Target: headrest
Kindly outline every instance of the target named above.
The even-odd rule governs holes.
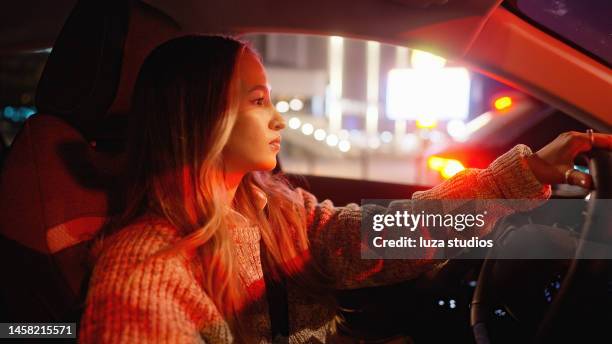
[[[153,49],[170,39],[177,37],[183,34],[179,24],[163,12],[142,2],[137,2],[133,8],[130,16],[128,33],[123,54],[123,60],[118,91],[109,113],[111,115],[125,115],[129,112],[132,93],[134,85],[141,67],[145,59]]]
[[[110,114],[127,114],[133,86],[141,64],[150,51],[163,42],[180,34],[177,24],[158,10],[139,2],[128,5],[114,4],[124,2],[79,1],[59,36],[47,63],[37,90],[37,105],[40,113],[30,117],[15,140],[5,161],[0,180],[0,234],[42,253],[53,253],[88,239],[100,228],[109,212],[109,196],[113,183],[108,181],[109,176],[116,175],[119,171],[109,171],[108,165],[119,169],[123,164],[117,158],[97,152],[89,143],[100,128],[112,128]],[[128,24],[128,12],[131,17]]]
[[[40,113],[52,114],[62,118],[77,128],[87,137],[91,137],[97,122],[105,116],[115,97],[120,74],[124,43],[128,28],[130,1],[78,1],[56,40],[41,77],[36,93],[36,105]]]
[[[102,226],[109,211],[109,189],[117,172],[108,167],[119,165],[116,160],[96,152],[76,129],[63,120],[53,116],[37,114],[29,118],[14,141],[5,161],[0,178],[0,234],[21,244],[42,253],[54,253],[89,239]]]

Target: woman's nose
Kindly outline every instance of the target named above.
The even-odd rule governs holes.
[[[275,114],[271,122],[271,123],[270,127],[275,130],[281,130],[285,128],[286,127],[286,123],[284,117],[277,111],[275,111]]]

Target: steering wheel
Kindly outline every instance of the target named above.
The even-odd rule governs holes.
[[[539,326],[534,339],[536,343],[549,342],[566,342],[573,339],[584,341],[586,336],[597,336],[591,330],[594,324],[601,324],[603,329],[608,329],[609,323],[605,324],[605,311],[600,298],[607,294],[607,274],[612,266],[606,259],[590,259],[585,248],[585,242],[602,242],[608,245],[612,244],[612,214],[607,203],[612,197],[612,152],[595,148],[588,154],[587,159],[595,190],[591,192],[580,239],[574,257],[570,263],[558,293],[552,302]],[[492,284],[494,267],[496,263],[490,251],[482,266],[471,303],[471,324],[476,344],[487,344],[491,342],[486,325],[490,315],[493,288]],[[578,317],[569,311],[579,309]],[[605,258],[611,259],[609,252]]]

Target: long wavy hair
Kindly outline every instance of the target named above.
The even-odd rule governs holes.
[[[239,98],[237,92],[240,82],[236,70],[241,55],[248,52],[256,54],[250,46],[234,38],[219,36],[184,36],[164,43],[153,51],[143,64],[134,89],[129,136],[127,190],[122,213],[114,219],[111,227],[118,231],[146,213],[165,219],[181,233],[182,240],[170,249],[171,253],[186,252],[198,258],[203,274],[202,286],[235,331],[245,333],[238,325],[236,319],[249,300],[239,279],[234,243],[231,239],[228,200],[224,180],[223,149],[227,142],[237,115]],[[252,171],[244,176],[235,194],[233,208],[249,220],[258,225],[268,253],[265,258],[272,269],[274,277],[290,279],[316,294],[328,289],[331,281],[316,265],[309,255],[305,214],[302,200],[283,175],[264,171]],[[263,210],[257,209],[255,187],[264,191],[268,200],[267,205]],[[332,298],[323,296],[324,302],[333,303]]]

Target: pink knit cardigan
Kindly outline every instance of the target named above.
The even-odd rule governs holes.
[[[159,250],[173,244],[180,239],[176,229],[161,221],[137,222],[106,238],[93,271],[78,340],[84,343],[233,343],[233,336],[227,324],[205,291],[201,288],[192,265],[183,256],[161,257],[139,264]],[[361,240],[360,235],[361,209],[356,203],[338,207],[328,200],[320,202],[311,194],[299,188],[295,190],[302,197],[307,216],[307,224],[311,253],[334,278],[337,289],[343,289],[389,284],[416,277],[419,273],[431,268],[434,262],[425,260],[362,260],[360,250]],[[468,169],[432,189],[414,194],[413,199],[547,199],[550,195],[550,186],[539,184],[524,160],[532,152],[527,146],[518,145],[483,170]],[[332,320],[336,311],[322,305],[295,286],[288,284],[290,343],[314,343],[330,341],[332,337]],[[261,290],[263,279],[259,248],[260,233],[257,226],[236,227],[233,233],[241,279],[247,290]],[[258,333],[251,342],[270,343],[270,323],[265,293],[254,296],[254,300],[239,320]],[[510,213],[514,210],[505,208],[495,213],[499,218]],[[485,231],[490,231],[492,224]]]

